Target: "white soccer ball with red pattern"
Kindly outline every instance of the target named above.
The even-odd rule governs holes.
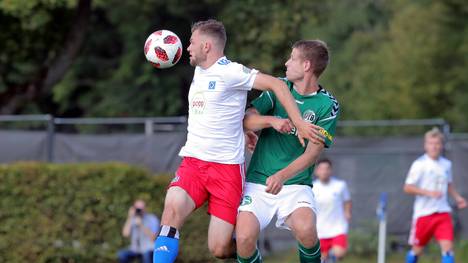
[[[178,36],[172,32],[168,30],[159,30],[152,33],[146,40],[144,47],[144,53],[147,59],[154,67],[159,68],[168,68],[173,66],[180,60],[182,53],[182,45],[180,40]]]

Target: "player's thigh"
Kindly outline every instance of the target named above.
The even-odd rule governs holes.
[[[332,239],[332,248],[334,252],[335,255],[340,258],[344,256],[347,250],[348,245],[347,234],[340,234]]]
[[[207,170],[208,179],[205,186],[209,194],[208,205],[208,213],[233,225],[236,225],[237,210],[242,197],[244,179],[243,172],[244,168],[243,164],[231,164],[209,163],[209,167]]]
[[[210,221],[208,231],[208,246],[211,251],[221,250],[228,249],[232,244],[233,240],[232,240],[234,229],[234,225],[222,219],[212,215]]]
[[[165,200],[165,205],[161,220],[161,225],[169,225],[178,228],[182,226],[186,218],[192,213],[196,206],[193,200],[185,190],[177,186],[173,186],[168,189]]]
[[[443,213],[437,215],[437,222],[435,225],[434,235],[438,242],[443,252],[451,251],[453,249],[453,245],[454,235],[453,226],[451,217],[449,213]]]
[[[317,242],[316,217],[314,212],[311,208],[307,207],[299,207],[292,212],[286,219],[285,223],[292,231],[297,240],[305,246],[313,246]]]
[[[274,216],[277,210],[278,203],[275,196],[265,192],[266,186],[264,185],[252,183],[246,183],[245,188],[244,194],[240,205],[238,209],[239,212],[238,219],[241,212],[248,212],[255,217],[258,223],[259,231],[261,231],[270,223]],[[239,225],[239,223],[236,224]]]

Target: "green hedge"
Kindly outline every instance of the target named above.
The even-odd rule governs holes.
[[[137,197],[147,201],[148,210],[160,216],[162,211],[166,187],[170,179],[170,175],[152,176],[146,170],[118,163],[96,164],[64,164],[19,163],[0,166],[0,262],[116,262],[116,251],[128,245],[129,240],[122,237],[120,233],[129,207]],[[209,218],[206,214],[206,209],[199,209],[181,230],[181,249],[178,262],[216,262],[208,253],[206,237]]]

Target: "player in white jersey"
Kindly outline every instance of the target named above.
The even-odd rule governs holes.
[[[349,191],[345,181],[332,176],[332,162],[328,159],[320,159],[317,163],[314,173],[317,179],[314,180],[312,189],[315,196],[318,210],[317,219],[317,226],[318,236],[320,240],[323,262],[334,262],[341,259],[345,256],[347,248],[347,240],[348,224],[351,219],[351,207],[352,205]]]
[[[447,194],[450,194],[455,201],[459,209],[465,208],[467,204],[466,200],[458,193],[454,187],[452,179],[452,166],[450,161],[441,156],[443,145],[444,137],[439,129],[435,128],[425,133],[424,144],[425,154],[414,161],[409,171],[405,182],[404,191],[409,194],[416,195],[415,200],[413,214],[413,219],[409,242],[412,248],[407,254],[406,263],[416,263],[423,250],[424,246],[429,242],[432,237],[435,237],[441,248],[442,254],[441,263],[454,263],[453,248],[453,227],[450,214],[451,210],[448,202],[448,198]]]
[[[186,143],[179,153],[183,160],[167,192],[161,222],[161,231],[155,242],[154,263],[174,262],[178,252],[179,230],[189,215],[208,200],[208,212],[211,216],[208,232],[208,245],[212,254],[220,259],[235,255],[235,245],[232,239],[232,235],[243,188],[244,178],[244,136],[242,123],[247,97],[247,91],[253,88],[273,91],[284,106],[297,129],[300,142],[304,145],[304,139],[315,140],[320,138],[319,127],[303,121],[293,98],[283,81],[231,61],[224,56],[224,48],[226,41],[226,34],[223,24],[215,20],[199,21],[193,25],[190,43],[187,49],[190,54],[190,64],[196,67],[188,96],[189,104],[188,133]]]

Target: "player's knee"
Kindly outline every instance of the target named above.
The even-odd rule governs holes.
[[[231,248],[229,245],[223,244],[218,244],[220,243],[209,246],[210,253],[215,257],[221,259],[225,259],[231,256],[232,253]]]
[[[315,228],[312,226],[303,225],[296,229],[296,235],[297,239],[304,247],[308,247],[309,248],[315,245],[318,241],[317,234],[316,236]]]
[[[182,214],[183,214],[180,208],[184,204],[182,204],[176,200],[166,200],[162,217],[163,224],[169,222],[173,223],[177,222],[182,221]]]
[[[237,231],[236,234],[236,239],[237,247],[240,248],[250,249],[255,247],[256,245],[257,240],[255,236],[247,232]]]
[[[345,248],[341,248],[341,247],[337,249],[334,249],[334,254],[338,259],[342,259],[346,254],[346,250]]]

